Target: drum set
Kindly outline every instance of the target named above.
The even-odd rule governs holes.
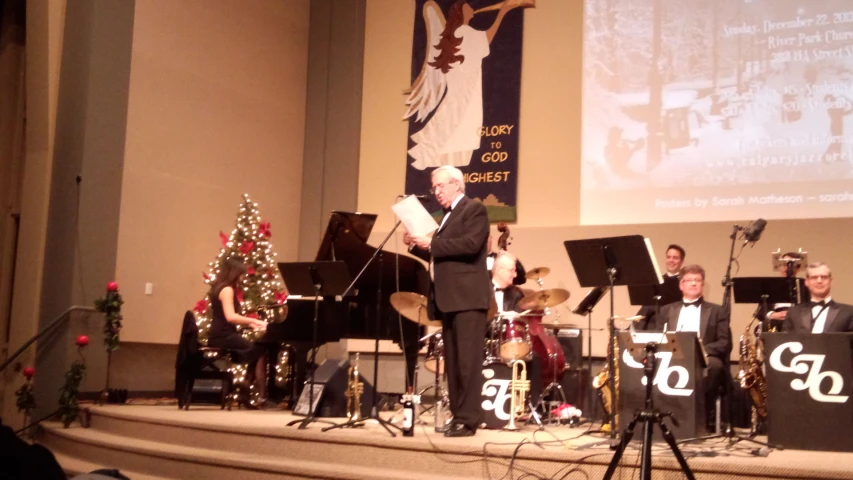
[[[560,382],[566,369],[566,359],[555,333],[564,328],[576,328],[574,324],[562,323],[551,316],[551,310],[567,301],[570,295],[569,291],[559,288],[545,289],[543,280],[550,272],[549,268],[541,267],[527,271],[526,278],[538,283],[540,289],[527,293],[517,304],[521,312],[505,311],[495,305],[488,312],[489,323],[484,341],[485,359],[483,366],[484,382],[482,403],[486,428],[504,428],[528,410],[532,418],[538,421],[537,411],[549,395],[558,394],[564,404],[566,398]],[[424,326],[439,328],[420,340],[427,350],[423,367],[434,375],[434,384],[426,389],[434,389],[437,400],[435,407],[436,431],[442,431],[449,419],[439,413],[447,411],[447,391],[441,387],[441,379],[445,372],[443,339],[440,321],[428,318],[426,297],[417,293],[399,292],[391,295],[391,305],[405,318]],[[542,385],[546,385],[536,399],[530,399],[529,382],[526,378],[527,364],[534,359],[539,363],[539,372]],[[514,378],[511,372],[523,370],[525,378]],[[514,394],[518,397],[520,392],[524,402],[511,401]],[[527,385],[521,392],[515,391],[521,384]],[[519,369],[517,363],[525,368]]]

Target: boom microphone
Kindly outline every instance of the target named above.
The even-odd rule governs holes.
[[[414,197],[420,200],[424,201],[429,199],[430,198],[426,195],[411,194],[409,195],[398,195],[398,197],[397,198]]]
[[[760,238],[763,231],[766,226],[767,222],[763,219],[759,218],[748,227],[744,234],[744,246],[748,243],[753,243],[757,242]]]

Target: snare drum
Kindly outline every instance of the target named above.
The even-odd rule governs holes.
[[[500,359],[506,362],[528,358],[531,352],[531,340],[528,325],[526,320],[518,318],[503,318],[498,320],[500,321]]]
[[[442,333],[439,331],[429,337],[427,345],[427,351],[424,366],[430,372],[434,373],[438,370],[438,375],[443,375],[445,371],[444,360],[444,349]]]

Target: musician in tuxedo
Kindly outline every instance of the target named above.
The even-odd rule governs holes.
[[[665,261],[666,271],[663,277],[664,284],[671,283],[678,284],[679,280],[680,271],[684,263],[686,252],[682,247],[676,244],[670,244],[667,248],[665,254]],[[652,328],[656,323],[655,317],[656,309],[654,305],[643,305],[636,314],[645,317],[640,326],[641,329],[646,328]]]
[[[514,284],[514,279],[517,275],[517,258],[509,252],[503,251],[497,254],[492,271],[492,284],[494,291],[495,309],[506,318],[512,318],[522,310],[519,304],[525,295],[524,291]],[[534,403],[538,401],[542,390],[541,367],[541,361],[535,351],[530,359],[526,361],[528,374],[527,376],[530,381],[530,397]]]
[[[853,332],[853,306],[835,302],[831,297],[832,276],[829,268],[826,264],[819,262],[808,264],[805,282],[811,297],[811,301],[791,307],[787,312],[783,322],[783,331],[801,333],[836,333]]]
[[[705,272],[700,265],[689,265],[682,268],[679,275],[679,287],[683,296],[682,301],[669,304],[660,309],[660,314],[656,320],[656,329],[661,330],[665,327],[669,331],[697,332],[704,347],[707,365],[705,381],[705,392],[706,412],[712,412],[712,406],[721,392],[721,388],[725,388],[727,375],[725,370],[732,347],[729,317],[722,306],[704,300],[703,295]]]
[[[473,435],[482,422],[481,393],[483,383],[482,368],[484,357],[484,340],[487,325],[486,316],[492,295],[486,263],[488,248],[489,222],[485,205],[465,195],[464,176],[460,170],[451,166],[442,166],[432,171],[432,191],[445,212],[438,230],[431,236],[414,236],[404,233],[404,240],[412,253],[430,263],[430,271],[433,281],[430,291],[430,310],[442,323],[451,411],[454,419],[445,436],[456,437]]]

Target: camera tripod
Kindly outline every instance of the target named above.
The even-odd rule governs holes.
[[[603,478],[607,480],[612,478],[624,452],[633,437],[635,428],[638,422],[643,422],[643,437],[641,451],[640,480],[651,480],[651,463],[654,425],[658,425],[662,432],[664,439],[672,451],[678,462],[682,471],[689,480],[696,480],[683,455],[679,449],[674,436],[668,426],[662,422],[664,418],[669,417],[677,427],[679,425],[669,412],[661,412],[653,407],[652,392],[656,363],[657,343],[647,343],[644,349],[643,369],[646,381],[644,408],[636,414],[626,428],[624,432]]]

